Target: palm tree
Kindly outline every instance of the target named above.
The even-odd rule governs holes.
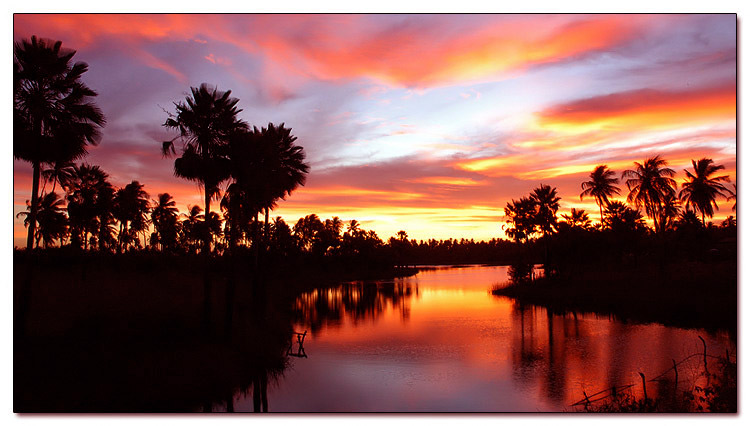
[[[660,229],[658,219],[664,204],[664,201],[669,195],[674,193],[676,184],[672,177],[676,174],[673,170],[666,167],[667,162],[658,155],[645,160],[643,164],[634,161],[635,170],[625,170],[622,174],[622,179],[629,178],[626,182],[629,192],[626,200],[638,209],[645,208],[646,215],[654,221],[654,227],[658,232]]]
[[[170,115],[164,124],[166,128],[179,130],[179,135],[173,139],[162,144],[162,152],[165,156],[175,154],[175,140],[180,139],[183,145],[181,157],[175,159],[174,170],[176,176],[199,183],[203,188],[206,215],[210,213],[211,198],[220,199],[219,185],[229,177],[229,168],[227,156],[227,146],[229,137],[233,134],[247,130],[247,124],[237,117],[242,110],[237,108],[238,99],[230,97],[231,91],[222,92],[203,83],[199,88],[191,87],[192,96],[187,96],[184,102],[175,103],[176,115]],[[210,235],[205,234],[203,251],[207,254],[211,251]]]
[[[108,174],[96,166],[85,164],[74,167],[73,176],[68,184],[68,190],[66,198],[68,203],[67,209],[71,228],[71,242],[79,247],[82,243],[84,248],[88,249],[88,233],[95,234],[101,230],[99,219],[101,215],[101,204],[98,200],[100,193],[106,193],[105,187],[111,186],[107,180]]]
[[[266,181],[271,183],[270,192],[270,199],[264,204],[265,214],[265,239],[268,240],[269,220],[269,210],[275,206],[277,200],[284,199],[300,186],[304,186],[306,179],[306,175],[309,171],[309,165],[304,162],[305,154],[302,147],[295,145],[296,137],[291,134],[291,128],[285,128],[284,123],[278,126],[269,123],[267,127],[260,129],[254,128],[255,133],[260,133],[260,139],[267,147],[268,163],[264,170]]]
[[[128,225],[138,221],[144,228],[145,216],[148,215],[150,202],[148,193],[143,189],[144,185],[134,180],[123,188],[119,189],[115,195],[116,211],[116,217],[120,223],[120,229],[118,241],[118,251],[128,248],[131,240],[138,235],[133,235],[134,229]]]
[[[587,213],[583,209],[579,210],[571,207],[571,211],[570,215],[563,214],[562,216],[565,220],[568,226],[572,228],[576,228],[587,229],[591,226],[591,221],[589,218]]]
[[[661,210],[659,216],[660,229],[665,230],[672,228],[675,220],[679,215],[680,211],[680,202],[675,193],[671,192],[666,195],[663,201]]]
[[[607,168],[607,165],[598,165],[589,176],[590,180],[582,183],[580,187],[584,190],[580,195],[581,201],[585,197],[593,197],[600,210],[600,222],[603,223],[603,205],[609,205],[609,198],[616,194],[619,195],[620,191],[616,185],[619,180],[615,177],[615,172]]]
[[[731,186],[735,189],[733,190],[726,188],[726,189],[728,196],[726,197],[728,202],[734,200],[735,202],[733,206],[732,207],[732,211],[736,211],[737,190],[737,184],[735,183]]]
[[[65,213],[65,204],[63,199],[53,191],[40,198],[40,205],[37,210],[36,220],[38,225],[35,237],[37,247],[41,239],[45,248],[49,247],[58,238],[63,243],[68,231],[68,219]],[[27,212],[20,212],[16,217],[26,216],[24,223],[25,227],[30,225],[30,214],[31,206],[27,205]]]
[[[57,183],[59,182],[62,188],[67,188],[68,181],[72,179],[74,171],[74,163],[71,161],[54,161],[51,166],[41,172],[44,182],[42,191],[43,193],[48,181],[52,180],[53,184],[51,192],[55,191]]]
[[[727,192],[727,190],[720,182],[729,182],[728,175],[712,177],[710,176],[720,170],[724,169],[724,165],[713,165],[713,159],[703,158],[698,161],[692,160],[693,170],[694,174],[687,170],[685,170],[687,180],[682,185],[682,189],[679,194],[680,199],[696,211],[700,211],[702,215],[702,222],[705,227],[705,216],[713,217],[714,212],[714,208],[719,209],[715,200],[717,196]]]
[[[604,211],[604,225],[605,229],[609,229],[616,232],[629,232],[641,230],[645,227],[645,223],[640,212],[629,207],[623,203],[618,201],[614,201],[609,203]]]
[[[151,220],[158,237],[158,241],[163,251],[166,248],[172,248],[176,242],[177,232],[177,220],[179,213],[176,207],[176,203],[170,194],[166,193],[159,194],[151,212]]]
[[[76,51],[62,48],[62,42],[43,39],[32,36],[31,40],[24,40],[14,45],[14,157],[31,163],[33,172],[32,179],[31,210],[29,214],[29,228],[26,248],[31,248],[35,232],[41,170],[43,164],[74,160],[86,155],[86,144],[97,144],[100,137],[99,129],[106,123],[101,111],[90,99],[98,94],[86,86],[79,78],[88,70],[88,65],[82,62],[70,63]]]
[[[517,242],[522,243],[526,241],[536,230],[536,206],[533,200],[527,197],[521,197],[519,201],[513,200],[506,204],[505,211],[506,223],[508,227],[503,226],[506,234]]]
[[[540,230],[545,236],[552,232],[556,225],[556,214],[559,208],[559,202],[561,198],[557,196],[557,192],[556,188],[552,188],[548,185],[540,185],[540,188],[535,188],[530,195],[530,199],[535,203],[536,209],[536,223]]]
[[[98,242],[99,250],[103,251],[113,246],[116,241],[113,236],[115,232],[114,223],[114,214],[117,208],[115,198],[116,192],[114,187],[109,182],[105,181],[97,186],[95,203],[93,207],[98,220],[99,231],[98,232]]]
[[[186,218],[182,222],[182,228],[186,245],[189,251],[193,251],[195,248],[195,242],[201,239],[201,228],[204,217],[201,207],[197,205],[189,206],[189,214],[181,214]]]

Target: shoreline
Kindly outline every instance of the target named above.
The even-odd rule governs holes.
[[[601,265],[597,269],[590,265],[577,270],[575,279],[557,277],[547,278],[543,277],[528,283],[513,284],[491,290],[492,295],[509,297],[519,303],[543,306],[555,313],[586,312],[603,315],[610,315],[622,321],[640,323],[656,323],[684,328],[704,329],[710,332],[727,331],[736,341],[738,324],[737,274],[736,263],[730,262],[703,263],[697,262],[678,262],[661,267],[653,264],[642,265],[635,269],[627,270],[609,265]],[[664,276],[675,277],[667,281]]]

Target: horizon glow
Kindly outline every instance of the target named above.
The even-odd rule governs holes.
[[[240,117],[253,126],[286,123],[303,147],[311,167],[307,184],[281,202],[271,216],[282,216],[291,226],[305,214],[356,220],[385,240],[404,229],[411,239],[503,238],[503,207],[543,183],[556,187],[562,199],[559,215],[582,207],[596,223],[600,212],[593,199],[579,199],[580,185],[597,165],[606,164],[618,173],[658,153],[668,160],[679,186],[692,160],[708,157],[727,168],[722,172],[737,183],[737,32],[735,15],[209,15],[15,14],[13,32],[14,42],[35,36],[60,40],[90,67],[81,80],[100,94],[95,100],[108,119],[100,146],[90,148],[84,162],[101,166],[117,188],[138,179],[153,198],[168,191],[184,213],[192,203],[202,205],[202,196],[196,184],[172,176],[173,160],[160,157],[160,143],[175,136],[162,126],[174,103],[183,99],[191,87],[206,82],[239,97]],[[14,164],[14,245],[24,247],[26,231],[16,214],[24,209],[31,192],[31,164],[16,160]],[[714,223],[732,215],[731,204],[720,199]],[[622,182],[620,201],[628,192]]]

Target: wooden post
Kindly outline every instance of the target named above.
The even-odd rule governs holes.
[[[676,363],[674,359],[672,359],[673,363],[673,366],[675,374],[675,393],[676,395],[678,384],[678,372]]]
[[[637,373],[641,376],[642,380],[643,389],[644,399],[646,401],[648,400],[647,393],[645,376],[642,372]]]
[[[707,365],[707,348],[705,340],[700,336],[698,336],[701,341],[702,341],[703,345],[703,355],[704,367],[706,371],[707,372],[708,372]]]

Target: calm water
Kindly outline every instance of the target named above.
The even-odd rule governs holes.
[[[475,411],[526,412],[573,411],[572,403],[582,399],[584,389],[589,395],[616,385],[636,384],[636,395],[641,396],[640,371],[650,379],[669,369],[673,361],[703,350],[699,335],[707,341],[709,354],[736,353],[735,345],[726,334],[713,335],[701,330],[689,330],[657,325],[635,325],[592,315],[549,315],[544,308],[527,306],[522,308],[509,299],[490,295],[489,288],[507,282],[507,267],[439,267],[422,270],[415,276],[388,282],[342,284],[339,288],[309,292],[296,301],[296,331],[307,331],[304,347],[307,358],[290,358],[290,365],[279,379],[268,384],[268,406],[270,411],[293,412],[402,412]],[[234,396],[235,411],[253,411],[251,394],[242,393]],[[672,390],[672,383],[650,382],[647,389],[649,396]],[[697,366],[680,371],[682,383],[695,379]]]

